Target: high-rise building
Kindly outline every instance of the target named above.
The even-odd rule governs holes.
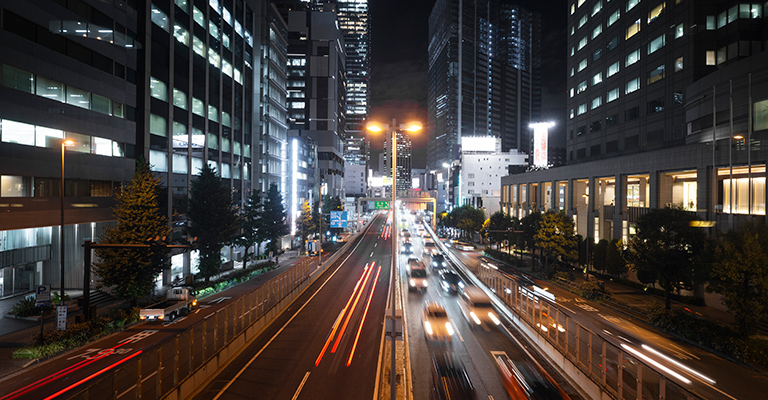
[[[429,49],[428,124],[429,144],[427,166],[438,169],[442,164],[457,159],[462,136],[491,136],[501,138],[503,151],[516,150],[528,154],[530,146],[529,122],[538,121],[541,111],[540,70],[540,16],[512,1],[500,0],[436,0],[429,19]]]
[[[765,188],[766,138],[768,131],[768,47],[768,5],[760,3],[741,4],[731,0],[658,2],[587,0],[569,3],[567,62],[568,85],[567,130],[567,166],[509,176],[502,179],[502,208],[511,215],[521,217],[534,211],[561,210],[573,217],[578,233],[585,237],[628,240],[639,217],[651,210],[673,204],[712,222],[716,230],[726,231],[737,226],[740,221],[758,218],[765,221],[768,198]]]
[[[365,138],[364,124],[368,114],[370,93],[369,92],[370,61],[369,54],[370,43],[368,9],[368,0],[337,0],[336,10],[340,29],[344,38],[344,48],[346,55],[346,124],[345,133],[347,138]]]

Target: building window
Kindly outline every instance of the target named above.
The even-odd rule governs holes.
[[[608,66],[607,71],[606,77],[610,77],[614,75],[619,72],[620,68],[619,61],[616,61]]]
[[[607,92],[606,100],[606,103],[608,103],[614,100],[618,99],[619,95],[619,88],[615,88],[610,90]]]
[[[717,15],[717,28],[719,29],[723,27],[727,24],[727,19],[726,12],[723,12]]]
[[[82,108],[86,109],[90,109],[90,92],[72,87],[67,86],[66,90],[67,94],[67,104],[73,105]]]
[[[675,27],[675,39],[679,38],[684,36],[684,24],[682,23]]]
[[[34,76],[32,73],[12,67],[4,63],[2,70],[3,74],[3,78],[2,82],[4,86],[8,87],[28,93],[34,93]]]
[[[682,105],[684,101],[684,99],[683,92],[675,92],[673,95],[673,105]]]
[[[580,72],[587,67],[587,59],[585,58],[586,59],[581,60],[578,66],[578,72]]]
[[[716,29],[715,18],[714,16],[706,16],[706,30],[714,30]]]
[[[587,105],[588,104],[584,103],[578,106],[577,115],[581,115],[584,114],[587,110]]]
[[[665,34],[663,34],[653,39],[648,45],[647,54],[651,54],[653,53],[665,45]]]
[[[585,134],[586,132],[586,126],[584,125],[585,126],[580,126],[578,127],[576,132],[577,136],[580,136]]]
[[[570,14],[572,15],[574,14],[576,9],[575,4],[571,4],[570,10]]]
[[[635,119],[639,117],[639,106],[634,106],[636,107],[629,108],[625,110],[625,121],[630,121]]]
[[[197,115],[204,117],[205,117],[205,106],[203,101],[199,99],[193,97],[192,102],[192,112]]]
[[[166,123],[166,119],[164,117],[153,114],[150,114],[150,133],[155,134],[159,136],[166,137],[168,136]]]
[[[721,47],[717,52],[716,56],[717,60],[716,61],[718,65],[723,63],[726,62],[727,58],[727,47]]]
[[[759,130],[768,129],[768,100],[763,100],[754,103],[753,108],[753,130]],[[3,142],[5,139],[3,136]]]
[[[661,112],[664,110],[664,103],[663,99],[655,99],[648,102],[648,113],[651,114]]]
[[[569,94],[571,99],[573,97],[574,97],[575,92],[574,88],[570,88]]]
[[[618,124],[618,114],[611,114],[613,115],[606,116],[606,126],[617,126]]]
[[[606,26],[609,27],[619,20],[620,16],[620,10],[618,9],[613,12],[613,13],[609,15]]]
[[[580,50],[587,45],[588,40],[586,36],[582,38],[581,38],[578,44],[577,49],[578,50]]]
[[[209,104],[208,107],[208,119],[212,121],[217,122],[219,121],[218,111],[217,107],[214,106]]]
[[[618,44],[618,36],[614,36],[613,38],[608,41],[607,46],[608,51],[610,51],[616,48]]]
[[[573,46],[571,47],[570,56],[574,56],[575,52],[575,48]]]
[[[151,76],[150,81],[150,94],[151,96],[160,100],[167,101],[168,97],[167,96],[167,88],[165,83]]]
[[[152,167],[152,170],[158,172],[168,172],[168,156],[166,152],[154,150],[149,150],[149,162]]]
[[[170,33],[170,24],[167,15],[157,8],[153,4],[151,8],[151,21],[158,26],[164,30]]]
[[[640,57],[640,52],[638,48],[627,55],[625,61],[625,67],[629,67],[629,66],[634,64],[639,61]]]
[[[578,27],[576,28],[580,29],[583,25],[585,25],[588,19],[587,15],[585,15],[579,20]]]
[[[578,86],[577,93],[578,94],[582,93],[582,92],[586,91],[587,87],[587,80],[580,82]]]
[[[648,23],[649,24],[656,20],[662,13],[664,10],[665,6],[665,2],[662,2],[662,3],[653,8],[648,14],[647,24]]]
[[[626,29],[625,38],[625,40],[630,38],[636,34],[640,31],[641,24],[641,20],[639,19],[633,23]]]
[[[202,57],[205,57],[206,49],[205,51],[206,46],[202,40],[195,36],[193,38],[193,51],[198,55]]]
[[[186,93],[182,91],[175,88],[173,90],[173,105],[186,110],[188,106],[187,105],[187,97]]]
[[[593,99],[592,100],[590,109],[593,110],[599,107],[602,103],[602,98],[603,97],[599,96]]]
[[[636,6],[640,3],[640,0],[629,0],[627,1],[626,10],[627,12],[634,8]]]
[[[205,28],[205,14],[196,7],[193,7],[193,18],[195,22],[196,23],[200,26],[204,28]]]
[[[601,58],[602,54],[602,48],[599,48],[593,52],[592,57],[593,61],[596,61]]]
[[[569,119],[573,119],[575,115],[574,114],[574,109],[570,109],[569,115]]]
[[[716,62],[715,55],[715,51],[713,51],[709,50],[711,51],[706,51],[706,65],[716,65],[715,60]]]
[[[61,83],[38,76],[36,80],[36,95],[44,97],[53,100],[61,102],[65,102],[65,86]]]
[[[592,79],[592,84],[593,86],[598,84],[602,82],[603,78],[602,77],[602,72],[599,72],[593,76]]]
[[[602,121],[598,120],[590,123],[590,132],[596,132],[601,130],[601,122]]]
[[[14,143],[33,146],[35,145],[35,125],[12,121],[5,119],[0,126],[0,131],[2,134],[2,142],[9,143]]]
[[[187,46],[189,45],[189,34],[187,30],[183,27],[177,23],[174,26],[174,36],[178,42],[179,42]]]
[[[650,71],[649,74],[647,81],[647,84],[651,84],[655,82],[664,78],[665,76],[665,68],[664,64],[662,64]]]
[[[681,71],[683,68],[683,57],[677,57],[674,64],[675,70],[675,72]]]
[[[631,80],[626,83],[625,92],[625,94],[629,94],[636,91],[640,88],[639,78],[636,78]]]
[[[591,16],[593,16],[597,14],[602,8],[602,0],[598,0],[593,7],[591,14]]]
[[[594,39],[602,33],[602,24],[599,24],[593,29],[591,38]]]

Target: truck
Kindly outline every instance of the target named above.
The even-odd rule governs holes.
[[[175,287],[168,290],[165,301],[140,310],[140,320],[159,320],[157,321],[167,320],[172,321],[179,316],[190,312],[193,307],[197,306],[197,300],[193,289],[186,287]]]

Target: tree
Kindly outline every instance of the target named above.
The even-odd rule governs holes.
[[[484,225],[483,230],[486,236],[493,242],[501,243],[509,237],[509,230],[512,226],[512,221],[510,217],[501,211],[497,211],[488,219]]]
[[[545,258],[546,262],[545,267],[548,271],[548,260],[550,256],[561,262],[569,263],[577,260],[578,256],[577,246],[578,242],[574,232],[574,227],[572,219],[562,212],[549,211],[543,215],[539,224],[539,228],[535,236],[536,244],[542,249],[546,256]]]
[[[268,242],[266,251],[271,252],[276,256],[280,248],[280,238],[289,233],[289,228],[287,224],[287,216],[282,203],[282,197],[278,190],[277,185],[272,182],[269,187],[265,201],[261,221],[261,227]]]
[[[199,268],[200,273],[207,281],[219,272],[222,263],[221,258],[221,250],[224,244],[231,241],[237,234],[238,220],[230,190],[217,174],[215,169],[206,164],[191,185],[188,215],[188,231],[190,236],[198,238],[196,247],[200,250]]]
[[[753,221],[740,225],[737,231],[731,231],[721,237],[716,247],[713,266],[707,290],[721,294],[723,302],[734,315],[736,328],[741,335],[748,336],[756,331],[757,323],[768,308],[768,227],[763,223]]]
[[[606,271],[606,260],[608,249],[610,245],[609,241],[605,239],[601,239],[594,247],[593,258],[593,266],[595,270],[600,271]]]
[[[446,226],[453,227],[462,230],[462,236],[471,240],[474,234],[480,232],[485,221],[485,215],[483,211],[469,205],[465,205],[453,209],[447,216]]]
[[[301,207],[301,213],[297,221],[297,226],[296,228],[300,235],[301,241],[301,249],[305,249],[305,244],[309,235],[314,233],[317,229],[316,222],[315,222],[313,213],[308,200],[305,200]]]
[[[614,276],[618,276],[626,273],[626,263],[621,255],[623,245],[621,240],[617,239],[613,239],[607,247],[605,257],[605,268],[608,273]]]
[[[538,212],[533,212],[520,219],[520,231],[519,242],[521,249],[529,250],[534,254],[536,247],[536,241],[535,237],[536,233],[539,229],[540,222],[542,218],[542,214]],[[522,252],[521,254],[521,260],[522,258]]]
[[[671,310],[671,294],[673,290],[679,291],[686,287],[691,287],[699,280],[703,270],[703,265],[697,257],[704,249],[706,242],[706,233],[701,229],[692,226],[692,221],[698,220],[693,214],[679,208],[667,207],[662,209],[652,209],[646,214],[639,217],[636,226],[636,234],[629,242],[626,250],[623,254],[625,260],[638,274],[638,279],[645,283],[659,281],[665,292],[666,308]]]
[[[234,244],[242,247],[246,250],[242,262],[247,263],[253,257],[249,253],[250,248],[255,244],[260,243],[259,226],[261,222],[261,215],[263,206],[261,192],[260,190],[253,190],[250,197],[244,203],[243,208],[239,216],[240,235],[234,240]],[[256,253],[259,253],[257,248]]]
[[[105,229],[100,238],[101,244],[147,244],[147,240],[169,237],[170,231],[167,219],[160,211],[158,200],[160,179],[151,172],[149,163],[141,157],[137,162],[136,170],[131,182],[116,196],[117,205],[113,211],[117,222],[113,227]],[[99,260],[94,265],[94,270],[99,277],[102,286],[113,286],[112,292],[119,297],[129,299],[134,306],[137,299],[149,294],[153,286],[155,278],[163,271],[168,253],[167,247],[153,246],[148,249],[138,248],[109,249],[105,248],[95,249]]]

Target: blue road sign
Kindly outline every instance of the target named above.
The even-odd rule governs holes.
[[[50,285],[38,285],[36,288],[36,296],[35,307],[44,307],[50,305],[50,300],[51,290]]]
[[[331,228],[347,228],[347,211],[331,211]]]

